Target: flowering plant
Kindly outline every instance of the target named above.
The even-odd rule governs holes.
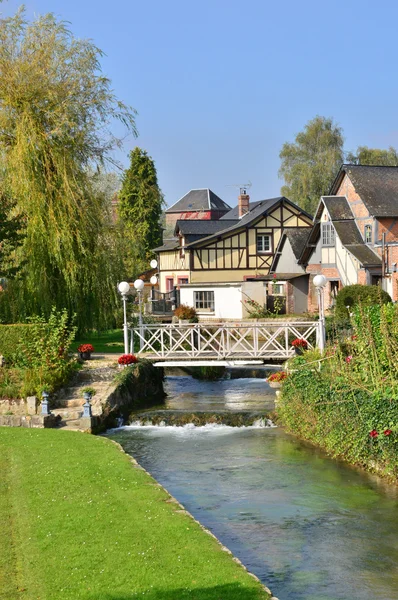
[[[81,353],[85,353],[87,352],[89,353],[94,352],[94,348],[91,344],[87,343],[88,344],[81,344],[77,349],[77,351]]]
[[[281,382],[286,379],[287,375],[286,372],[282,371],[271,374],[266,380],[268,382]]]
[[[135,355],[131,354],[124,354],[118,358],[118,363],[121,365],[128,365],[136,363],[138,359],[137,358]]]
[[[297,338],[293,340],[291,344],[293,347],[297,348],[302,347],[300,348],[306,349],[308,348],[308,344],[306,340],[305,339]]]

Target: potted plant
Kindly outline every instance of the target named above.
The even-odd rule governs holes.
[[[199,322],[195,308],[189,306],[182,303],[174,312],[174,316],[178,318],[180,324],[193,323]]]
[[[89,360],[91,357],[91,353],[94,352],[94,348],[91,344],[87,343],[85,344],[81,344],[77,349],[79,356],[82,360]]]
[[[120,369],[133,364],[137,363],[138,360],[136,356],[132,354],[122,354],[118,359],[118,365]]]
[[[292,345],[297,355],[302,355],[304,351],[308,349],[308,343],[305,339],[297,338],[293,340],[291,345]]]
[[[266,381],[270,386],[272,388],[280,388],[283,381],[286,379],[287,375],[285,371],[280,371],[270,375],[266,380]]]

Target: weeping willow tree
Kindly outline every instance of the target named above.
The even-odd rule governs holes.
[[[52,305],[77,313],[80,329],[107,325],[117,302],[115,287],[120,266],[115,235],[111,225],[106,200],[93,183],[92,171],[105,170],[112,160],[112,151],[120,144],[109,128],[118,120],[135,135],[134,111],[118,100],[110,89],[110,81],[100,73],[101,52],[92,42],[75,38],[63,23],[50,14],[29,23],[25,20],[24,11],[19,11],[14,17],[0,20],[0,185],[6,194],[15,199],[16,209],[26,216],[26,236],[17,256],[24,265],[17,280],[9,284],[2,301],[11,320],[23,319],[28,314],[43,313],[49,315]]]

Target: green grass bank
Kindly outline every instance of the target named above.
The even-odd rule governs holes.
[[[0,540],[0,600],[132,600],[144,598],[152,600],[257,600],[269,598],[269,594],[189,516],[185,513],[153,479],[108,439],[67,431],[15,429],[1,428],[0,433],[0,521],[3,525]]]

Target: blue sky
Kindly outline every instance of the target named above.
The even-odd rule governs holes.
[[[277,2],[265,0],[182,0],[26,0],[27,17],[51,11],[69,23],[75,36],[91,38],[106,54],[102,62],[103,71],[111,79],[116,95],[137,110],[138,139],[128,138],[125,142],[125,152],[117,157],[126,165],[129,150],[139,144],[155,159],[160,184],[168,205],[172,204],[191,188],[209,187],[228,203],[235,206],[238,189],[230,185],[252,181],[251,198],[257,200],[278,195],[282,182],[278,179],[279,151],[285,141],[293,141],[295,134],[315,115],[331,116],[344,129],[346,150],[353,150],[359,145],[379,147],[398,146],[398,93],[396,28],[398,4],[392,1],[344,0],[330,1],[310,0]],[[3,15],[13,14],[21,2],[9,0],[0,5]]]

